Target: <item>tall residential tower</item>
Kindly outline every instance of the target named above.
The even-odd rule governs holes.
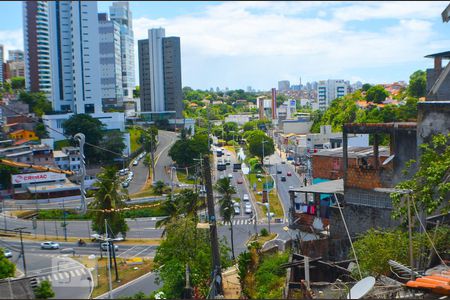
[[[159,113],[168,112],[174,112],[177,118],[181,118],[183,109],[182,98],[181,69],[180,37],[165,37],[165,31],[162,27],[157,29],[150,29],[148,32],[148,39],[138,41],[139,69],[141,92],[140,90],[141,104],[141,112],[148,112]]]
[[[48,1],[23,1],[23,25],[24,45],[25,79],[26,89],[32,92],[36,92],[40,91],[44,92],[50,97],[52,90],[52,80],[50,46],[49,17],[48,12]]]
[[[53,109],[57,111],[72,111],[78,113],[95,113],[102,112],[100,76],[99,41],[97,3],[93,1],[49,1],[50,33],[51,62],[52,76],[52,101]]]

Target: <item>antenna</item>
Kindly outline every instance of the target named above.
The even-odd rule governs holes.
[[[357,282],[350,290],[348,296],[347,294],[347,299],[359,299],[363,297],[372,290],[375,284],[375,278],[371,276],[369,276]]]

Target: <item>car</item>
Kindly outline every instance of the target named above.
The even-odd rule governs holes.
[[[244,194],[243,197],[243,201],[249,201],[249,195],[248,194]]]
[[[287,172],[286,175],[288,176],[292,176],[292,173],[291,172]]]
[[[234,211],[235,215],[239,215],[240,213],[240,207],[238,206],[234,206]]]
[[[277,170],[277,174],[282,174],[282,171],[281,170]]]
[[[137,166],[139,162],[137,159],[133,161],[133,166]]]
[[[262,174],[258,173],[257,175],[256,173],[256,178],[261,178],[264,176]]]
[[[233,203],[234,208],[235,207],[240,207],[240,203],[235,201]]]
[[[287,161],[283,160],[282,159],[281,164],[286,164],[286,162]]]
[[[47,241],[40,244],[41,245],[41,249],[59,249],[59,244],[51,241]]]
[[[289,186],[289,190],[295,189],[294,188],[294,186]]]
[[[228,173],[228,178],[232,179],[233,178],[233,174],[231,172],[229,175]]]
[[[8,249],[3,249],[4,256],[7,258],[11,258],[13,256],[11,251]]]
[[[244,183],[243,182],[242,178],[238,178],[240,179],[237,179],[237,183],[240,184]]]
[[[284,176],[282,176],[281,179],[282,182],[286,182],[286,177]]]
[[[264,193],[261,191],[259,191],[258,190],[257,195],[262,195]]]
[[[252,209],[251,206],[246,206],[244,210],[245,213],[247,214],[251,214],[252,213]]]
[[[124,181],[123,183],[122,181],[122,186],[123,188],[127,188],[129,185],[129,181]]]
[[[108,244],[110,243],[106,242],[102,242],[104,243],[101,243],[100,248],[101,246],[102,251],[107,251],[108,249]],[[118,251],[119,248],[118,245],[114,245],[114,250],[117,251]]]
[[[127,173],[126,169],[121,169],[119,172],[119,176],[123,176],[127,174]]]

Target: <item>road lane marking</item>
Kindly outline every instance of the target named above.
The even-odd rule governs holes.
[[[84,276],[86,273],[86,272],[84,268],[82,269],[80,269],[81,272]]]
[[[80,269],[76,269],[74,270],[77,275],[77,276],[81,276],[81,274],[79,270]]]
[[[52,276],[54,280],[58,280],[58,278],[57,274],[52,274]]]
[[[75,277],[76,276],[74,272],[74,271],[71,270],[70,273],[72,277]]]

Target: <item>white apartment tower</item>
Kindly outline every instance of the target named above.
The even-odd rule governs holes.
[[[318,92],[318,102],[320,110],[326,110],[332,101],[338,98],[345,96],[347,93],[348,88],[348,84],[343,80],[329,80],[323,81],[319,81],[317,88]]]
[[[4,57],[4,46],[0,44],[0,83],[4,84],[3,83],[4,73],[3,67]]]
[[[50,38],[52,81],[52,101],[53,109],[57,111],[71,111],[77,113],[97,113],[102,112],[101,89],[99,72],[100,68],[99,49],[99,29],[97,7],[97,1],[49,1]]]
[[[134,37],[132,23],[132,14],[129,8],[129,3],[125,1],[126,2],[114,2],[110,8],[110,20],[117,22],[120,30],[120,45],[121,55],[123,96],[126,98],[133,99],[133,91],[135,88],[135,71],[134,48]]]
[[[150,65],[150,81],[151,85],[150,89],[151,93],[151,103],[152,111],[156,112],[160,112],[165,111],[164,94],[164,84],[163,61],[163,39],[165,36],[165,28],[148,29],[149,56],[151,60]]]

